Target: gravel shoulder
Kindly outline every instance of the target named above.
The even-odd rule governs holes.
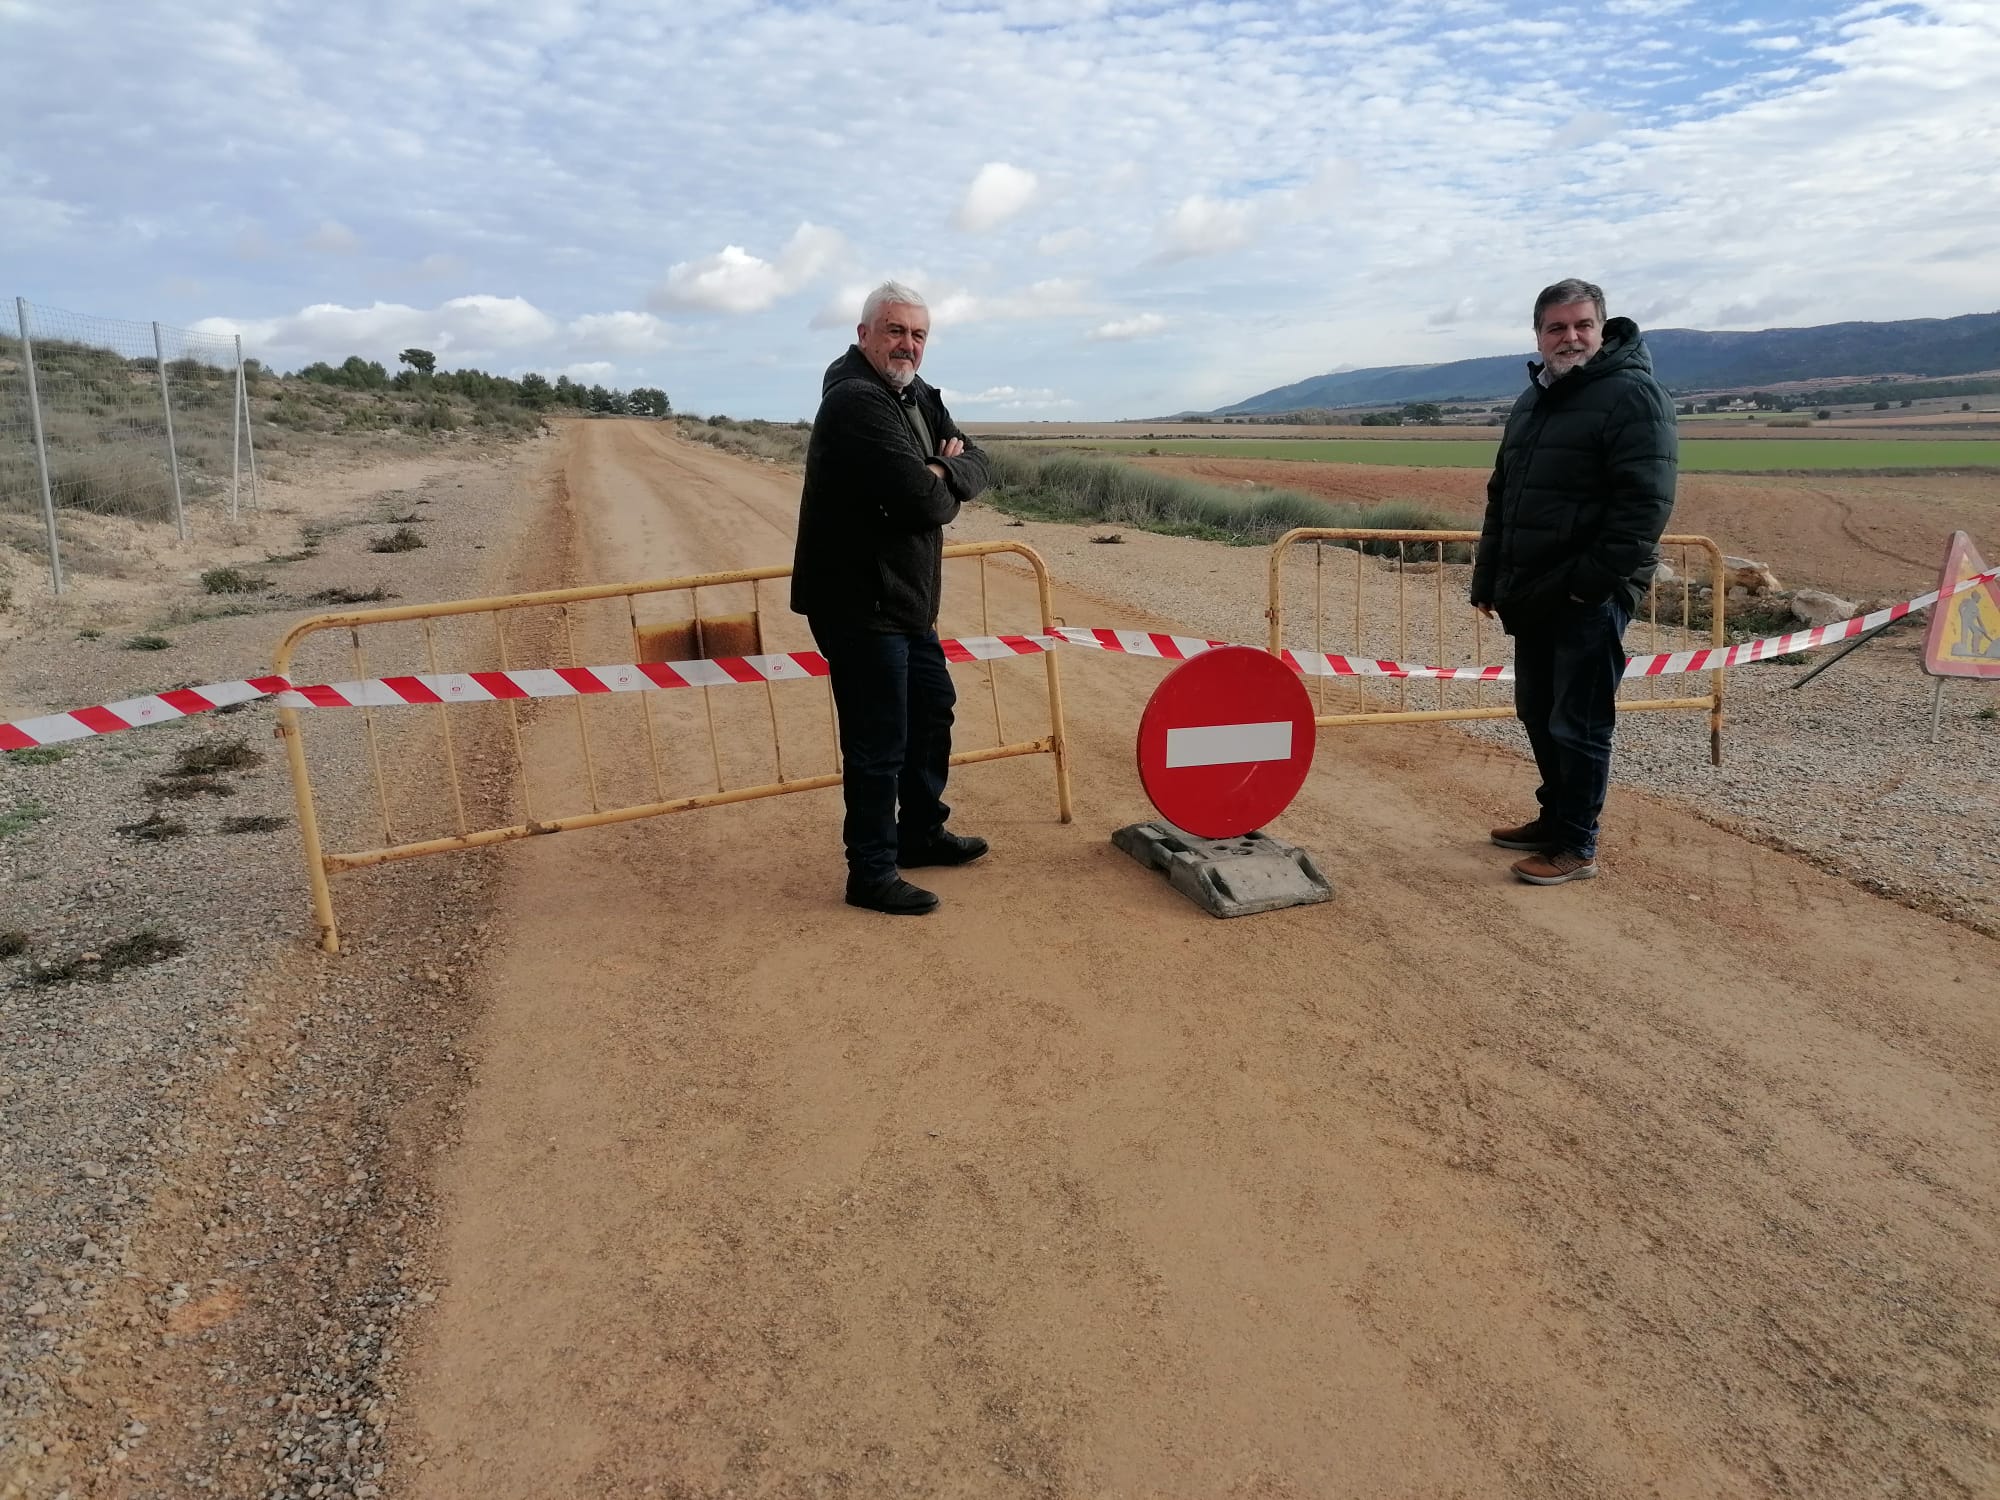
[[[457,1047],[470,936],[458,916],[478,903],[484,862],[391,872],[356,902],[393,901],[412,917],[393,941],[328,959],[301,941],[311,924],[287,777],[269,709],[251,707],[66,746],[61,756],[1,756],[0,927],[25,945],[0,963],[0,1495],[371,1494],[401,1321],[429,1298],[417,1276],[429,1158],[404,1143],[446,1140],[465,1065]],[[72,594],[17,615],[0,651],[0,714],[11,717],[267,671],[275,641],[325,590],[409,600],[458,597],[562,570],[551,465],[560,437],[505,447],[288,465],[293,479],[265,486],[266,509],[235,532],[180,547],[138,532],[113,537],[125,576],[74,574]],[[270,580],[270,589],[219,597],[202,592],[197,575],[225,564]],[[233,764],[185,798],[184,753],[219,747]],[[362,767],[351,757],[322,764],[323,787],[337,795],[358,786]],[[424,547],[387,555],[367,548],[402,524],[420,533]],[[172,642],[156,652],[122,648],[138,632]]]

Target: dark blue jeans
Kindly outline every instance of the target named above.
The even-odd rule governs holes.
[[[872,885],[896,876],[899,844],[918,847],[942,829],[951,811],[942,799],[948,776],[956,692],[935,631],[884,634],[812,618],[809,622],[818,650],[828,661],[839,724],[845,807],[843,834],[851,880]]]
[[[1621,597],[1594,605],[1570,604],[1554,614],[1512,624],[1515,636],[1516,710],[1529,739],[1540,774],[1540,822],[1553,830],[1563,847],[1591,859],[1596,855],[1600,816],[1608,791],[1616,713],[1616,694],[1627,660],[1621,639],[1631,617]]]

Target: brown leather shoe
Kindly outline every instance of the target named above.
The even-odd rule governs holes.
[[[1551,852],[1534,855],[1515,863],[1511,868],[1518,878],[1528,883],[1539,885],[1556,885],[1575,880],[1591,879],[1598,875],[1600,869],[1594,859],[1587,859],[1574,851],[1556,850]]]
[[[1539,853],[1553,852],[1561,847],[1560,839],[1537,818],[1514,827],[1492,829],[1490,836],[1492,843],[1502,848]]]

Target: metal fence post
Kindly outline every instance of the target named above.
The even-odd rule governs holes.
[[[250,453],[250,509],[257,510],[264,508],[256,493],[256,422],[250,421],[250,382],[244,379],[244,452]]]
[[[25,298],[16,297],[17,315],[30,411],[38,461],[43,510],[47,535],[54,594],[59,596],[64,592],[65,584],[60,560],[58,535],[54,510],[48,458]]]
[[[181,482],[174,434],[173,419],[166,364],[164,357],[159,322],[153,321],[152,326],[165,418],[165,424],[174,494],[175,519],[179,538],[184,541],[189,538],[185,517]]]
[[[244,375],[242,361],[241,339],[239,334],[235,339],[235,398],[232,404],[232,479],[230,495],[230,518],[233,524],[239,517],[238,499],[241,456],[241,432],[244,395]]]

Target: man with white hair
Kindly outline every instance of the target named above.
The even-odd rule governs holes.
[[[990,483],[985,456],[956,426],[936,389],[918,377],[930,330],[929,310],[918,292],[891,280],[874,289],[864,304],[855,344],[828,368],[807,454],[793,577],[792,609],[806,615],[816,644],[831,670],[843,761],[848,904],[883,913],[921,915],[937,909],[938,897],[900,877],[899,869],[969,863],[988,852],[985,840],[946,831],[949,808],[942,799],[948,775],[955,693],[936,631],[942,579],[942,527]]]

